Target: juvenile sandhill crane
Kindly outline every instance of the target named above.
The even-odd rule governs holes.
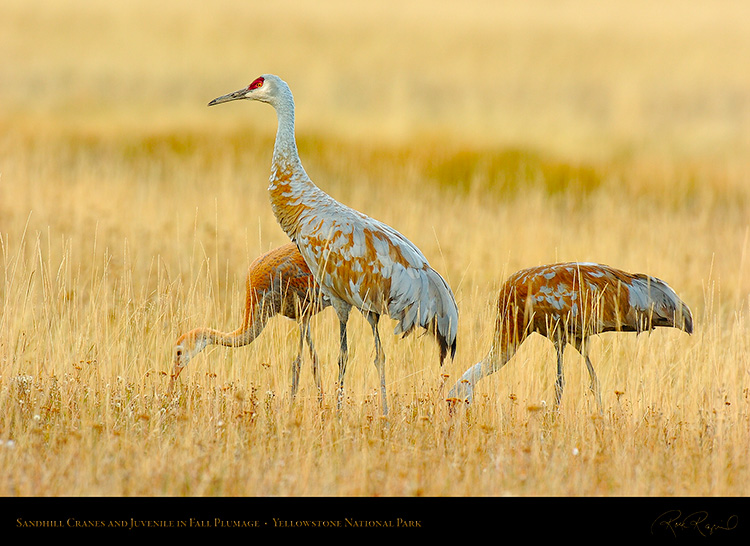
[[[294,101],[289,86],[276,75],[263,75],[244,88],[210,101],[209,106],[240,99],[255,100],[268,103],[276,109],[278,124],[272,160],[269,190],[272,208],[281,227],[297,245],[323,292],[330,300],[340,322],[340,342],[338,392],[338,407],[343,397],[343,383],[348,357],[346,328],[351,308],[355,307],[361,311],[371,326],[375,345],[375,364],[380,376],[381,407],[384,415],[388,412],[384,369],[385,359],[378,332],[378,322],[381,315],[386,314],[398,321],[394,333],[407,335],[418,325],[434,334],[439,345],[441,366],[449,349],[452,359],[455,354],[458,319],[458,311],[454,296],[446,281],[431,267],[422,252],[405,237],[392,228],[336,201],[313,183],[302,166],[296,145],[294,125]]]
[[[318,358],[313,345],[309,323],[311,317],[330,305],[321,295],[319,288],[305,262],[294,244],[290,243],[259,256],[250,264],[246,278],[246,294],[244,319],[242,325],[233,332],[225,333],[209,328],[198,328],[190,331],[177,338],[174,349],[174,367],[169,389],[171,393],[178,376],[189,361],[209,345],[214,344],[230,347],[239,347],[251,344],[262,331],[270,318],[279,314],[299,322],[300,334],[298,354],[292,364],[292,398],[296,395],[305,340],[311,354],[313,375],[320,397],[323,393],[318,368]]]
[[[594,392],[600,411],[602,407],[598,380],[588,354],[587,340],[590,335],[613,331],[636,332],[649,331],[657,327],[676,327],[691,334],[693,330],[693,318],[689,308],[666,283],[654,277],[643,274],[632,274],[600,264],[569,262],[524,269],[513,274],[500,289],[494,336],[490,351],[483,360],[468,369],[450,391],[448,397],[451,406],[457,401],[471,402],[475,384],[482,378],[494,373],[505,365],[528,336],[535,331],[554,342],[557,353],[556,405],[560,405],[563,389],[563,353],[568,342],[579,351],[584,358],[591,381],[590,389]]]

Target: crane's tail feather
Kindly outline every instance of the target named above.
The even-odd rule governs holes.
[[[417,278],[411,277],[409,285],[410,289],[392,298],[389,307],[389,315],[399,321],[393,333],[406,336],[417,326],[423,327],[435,336],[440,349],[440,358],[441,364],[450,350],[451,359],[455,357],[458,320],[458,309],[452,291],[444,279],[433,269],[427,267],[417,272]]]
[[[673,289],[666,283],[658,278],[646,275],[638,275],[632,284],[630,290],[630,304],[638,313],[638,321],[643,330],[649,330],[655,327],[673,327],[684,330],[689,334],[693,334],[693,318],[691,310],[677,295]]]

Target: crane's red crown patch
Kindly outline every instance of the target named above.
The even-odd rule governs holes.
[[[253,90],[258,88],[262,86],[264,82],[264,78],[263,77],[259,77],[253,81],[248,87],[248,90]]]

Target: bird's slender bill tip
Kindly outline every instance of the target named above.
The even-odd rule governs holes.
[[[208,103],[208,106],[211,106],[231,101],[245,98],[247,90],[246,89],[242,89],[219,97],[212,100]]]
[[[228,99],[224,97],[219,97],[212,100],[208,103],[208,106],[211,106],[223,103],[228,101],[233,99]]]

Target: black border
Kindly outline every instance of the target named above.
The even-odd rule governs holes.
[[[584,538],[653,540],[663,543],[683,543],[688,540],[715,541],[750,539],[750,498],[551,498],[529,497],[475,498],[191,498],[156,497],[140,498],[23,498],[0,499],[0,535],[31,539],[115,535],[132,538],[152,536],[162,538],[179,533],[199,537],[280,538],[300,534],[316,536],[356,533],[407,538],[417,535],[468,542],[481,539],[476,532],[490,533],[493,540]]]

